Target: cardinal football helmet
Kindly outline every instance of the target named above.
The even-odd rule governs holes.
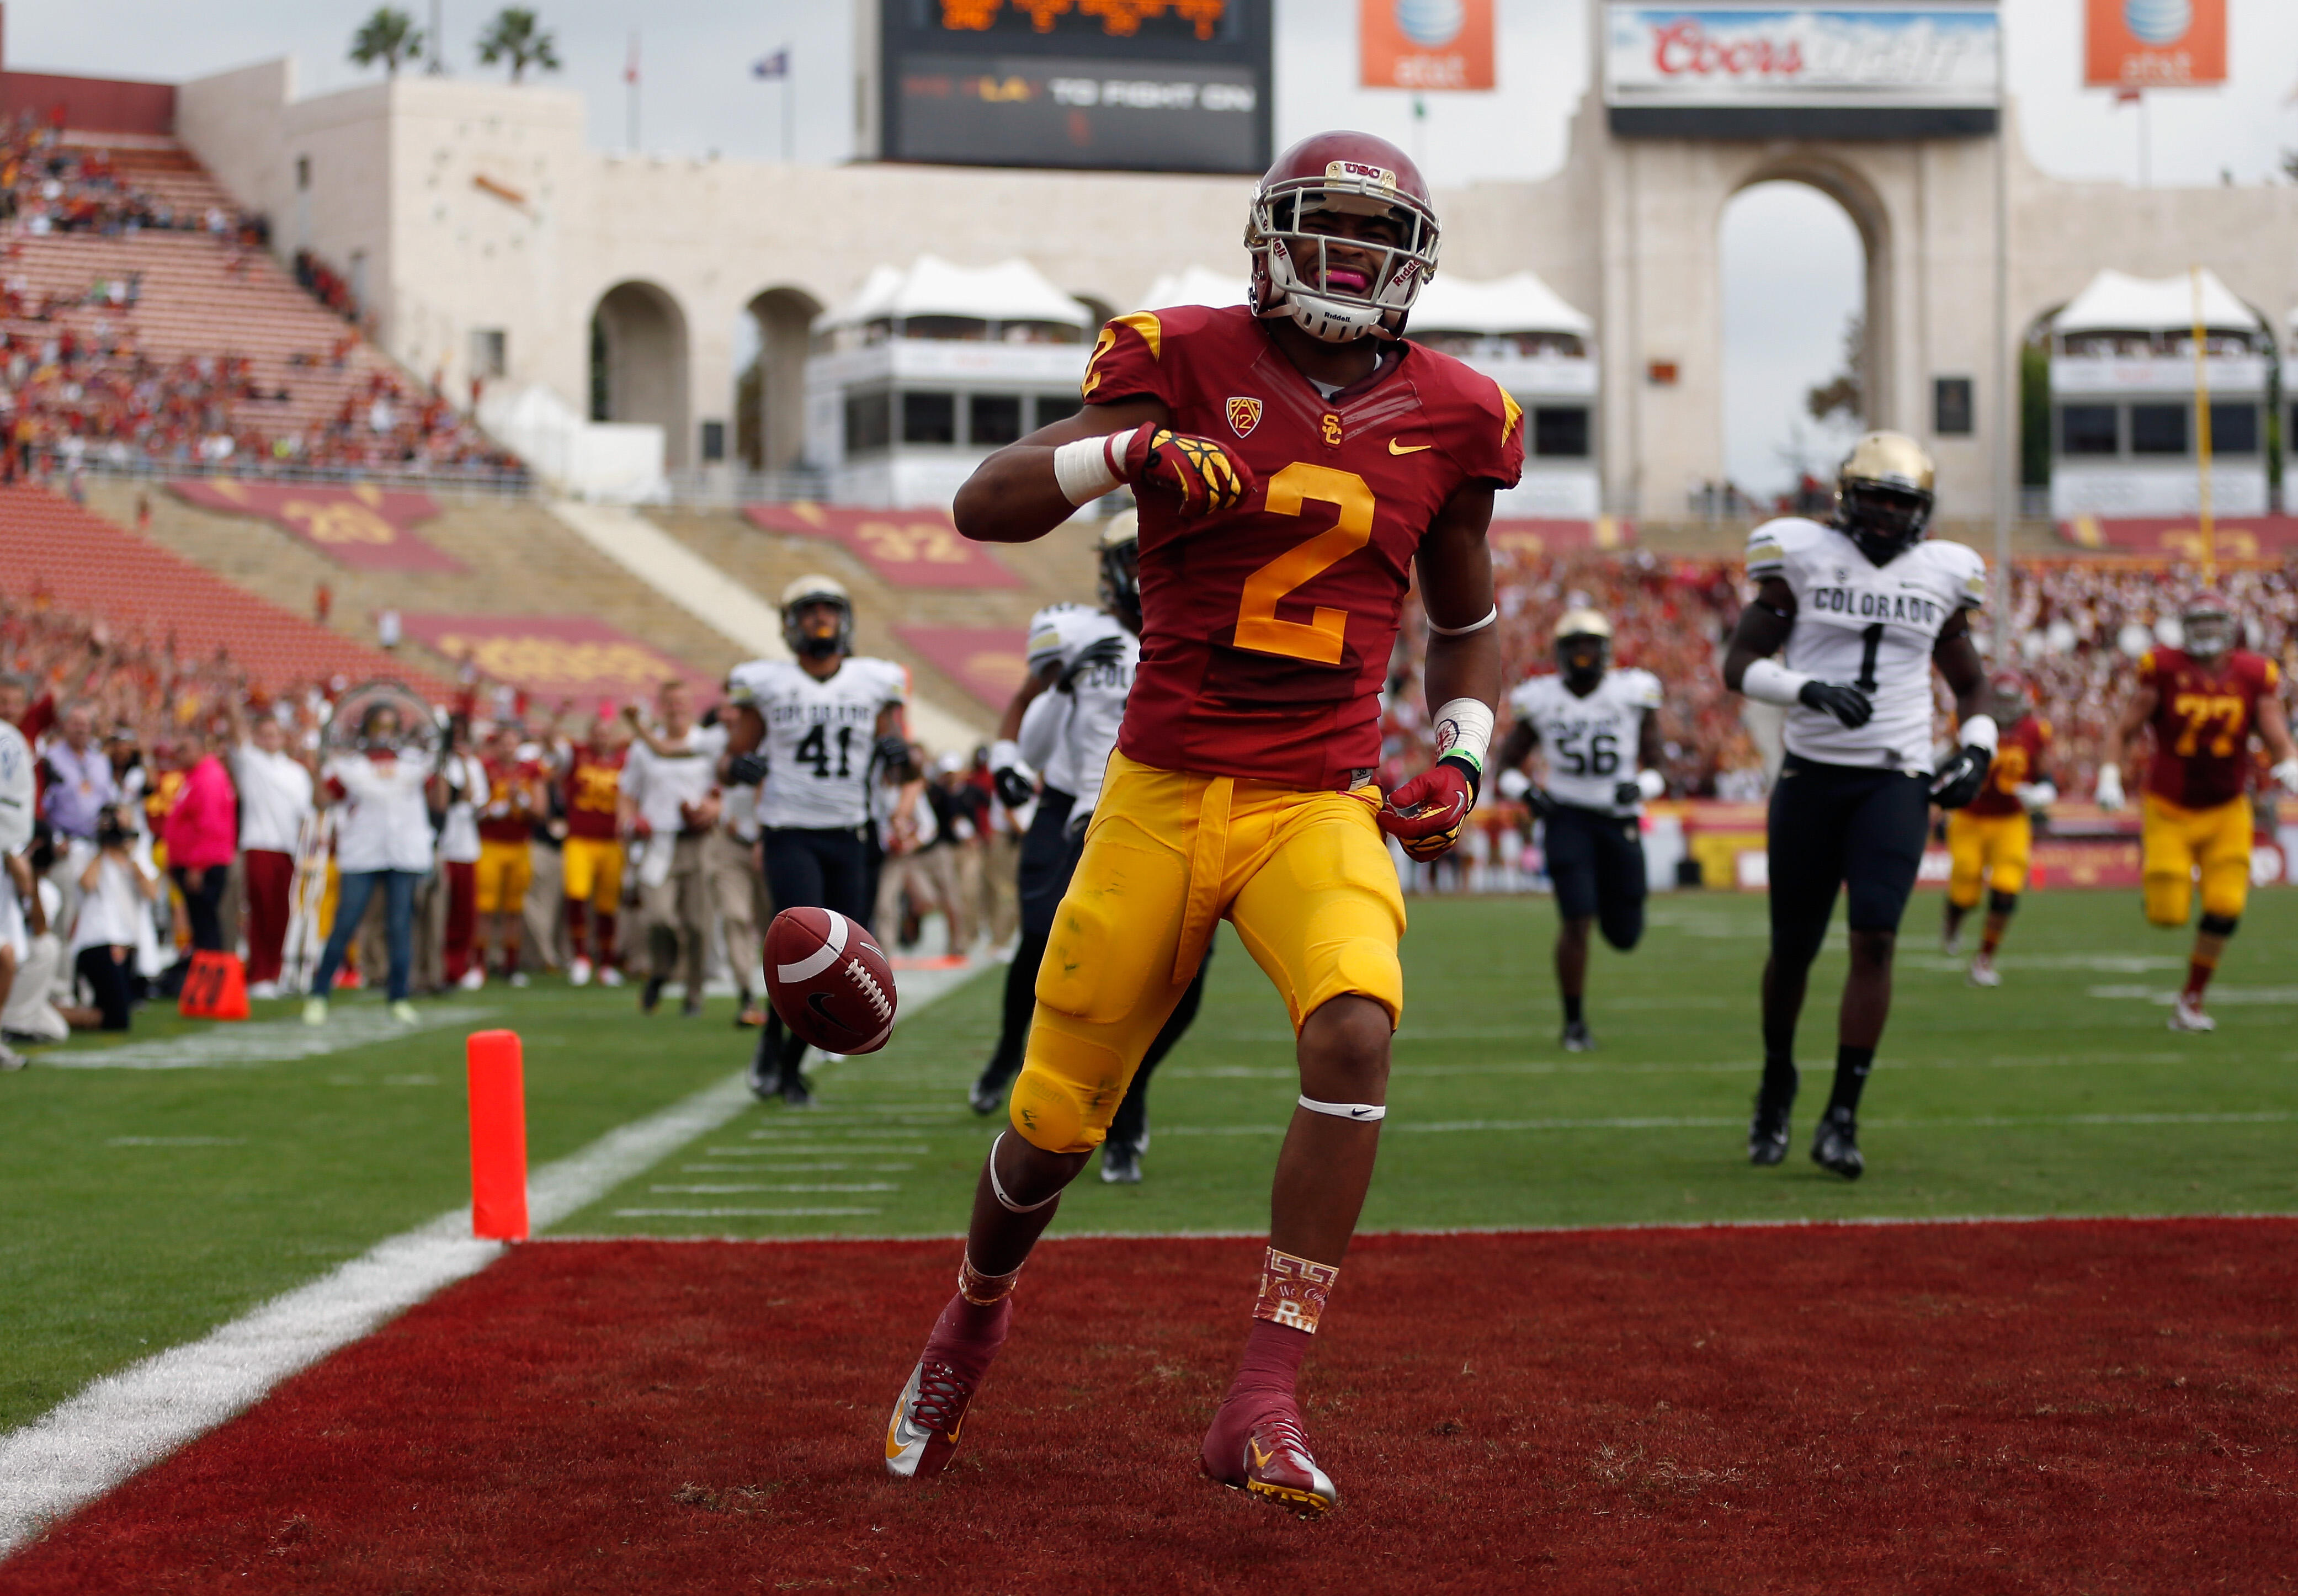
[[[2005,731],[2031,711],[2032,706],[2029,686],[2024,677],[2015,671],[2004,669],[1993,673],[1988,679],[1988,712]]]
[[[1440,234],[1426,184],[1410,159],[1391,143],[1369,135],[1338,130],[1312,136],[1285,151],[1263,178],[1252,202],[1244,244],[1253,260],[1250,302],[1256,316],[1288,317],[1310,335],[1327,342],[1348,343],[1370,335],[1400,338],[1418,292],[1436,269]],[[1308,219],[1319,212],[1385,219],[1394,227],[1393,242],[1310,229]],[[1368,275],[1350,256],[1371,262]]]
[[[2182,605],[2180,617],[2182,651],[2195,658],[2206,663],[2221,657],[2236,644],[2236,623],[2231,608],[2219,593],[2206,589],[2193,593]]]

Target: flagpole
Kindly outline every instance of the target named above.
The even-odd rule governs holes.
[[[626,67],[628,142],[630,151],[633,155],[639,152],[641,139],[640,69],[640,34],[634,29],[631,36],[628,63]]]
[[[787,41],[781,48],[783,68],[781,87],[783,130],[782,153],[784,165],[792,163],[794,157],[794,73],[792,70],[792,47]]]
[[[2197,443],[2199,525],[2204,583],[2214,584],[2217,577],[2212,485],[2212,444],[2206,355],[2205,318],[2201,264],[2189,267],[2193,306],[2195,362],[2195,409]]]

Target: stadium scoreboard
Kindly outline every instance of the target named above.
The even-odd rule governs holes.
[[[878,158],[889,161],[972,165],[1210,173],[1260,173],[1271,161],[1273,0],[879,0],[863,21],[878,37],[865,41],[862,60],[876,62],[876,83],[865,89],[864,124],[874,120]]]

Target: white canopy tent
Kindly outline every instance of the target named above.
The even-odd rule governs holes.
[[[2183,273],[2165,278],[2140,278],[2110,269],[2102,270],[2053,320],[2053,332],[2062,335],[2085,332],[2175,333],[2191,330],[2196,323],[2195,284],[2192,276]],[[2250,334],[2266,330],[2261,317],[2233,294],[2212,271],[2201,270],[2201,321],[2206,330]]]
[[[1083,304],[1058,288],[1025,260],[1016,257],[985,268],[962,267],[931,254],[922,254],[908,267],[880,266],[872,269],[858,294],[818,324],[826,330],[882,320],[927,317],[966,318],[995,322],[1044,322],[1084,328],[1092,325],[1095,318]]]
[[[1525,270],[1502,278],[1481,282],[1441,272],[1423,286],[1409,317],[1412,333],[1448,332],[1493,335],[1549,332],[1591,337],[1594,330],[1593,319],[1565,302],[1535,272]]]
[[[1223,307],[1246,303],[1248,281],[1245,274],[1192,265],[1178,271],[1162,274],[1153,283],[1139,308],[1148,310],[1192,305]]]

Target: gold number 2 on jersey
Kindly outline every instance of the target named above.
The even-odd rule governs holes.
[[[1376,500],[1368,484],[1354,473],[1295,461],[1268,478],[1265,502],[1270,514],[1300,516],[1307,500],[1336,506],[1340,512],[1336,525],[1284,552],[1254,573],[1244,584],[1235,634],[1236,647],[1335,666],[1341,659],[1348,615],[1344,610],[1318,606],[1308,623],[1279,619],[1276,613],[1279,601],[1371,541]]]

